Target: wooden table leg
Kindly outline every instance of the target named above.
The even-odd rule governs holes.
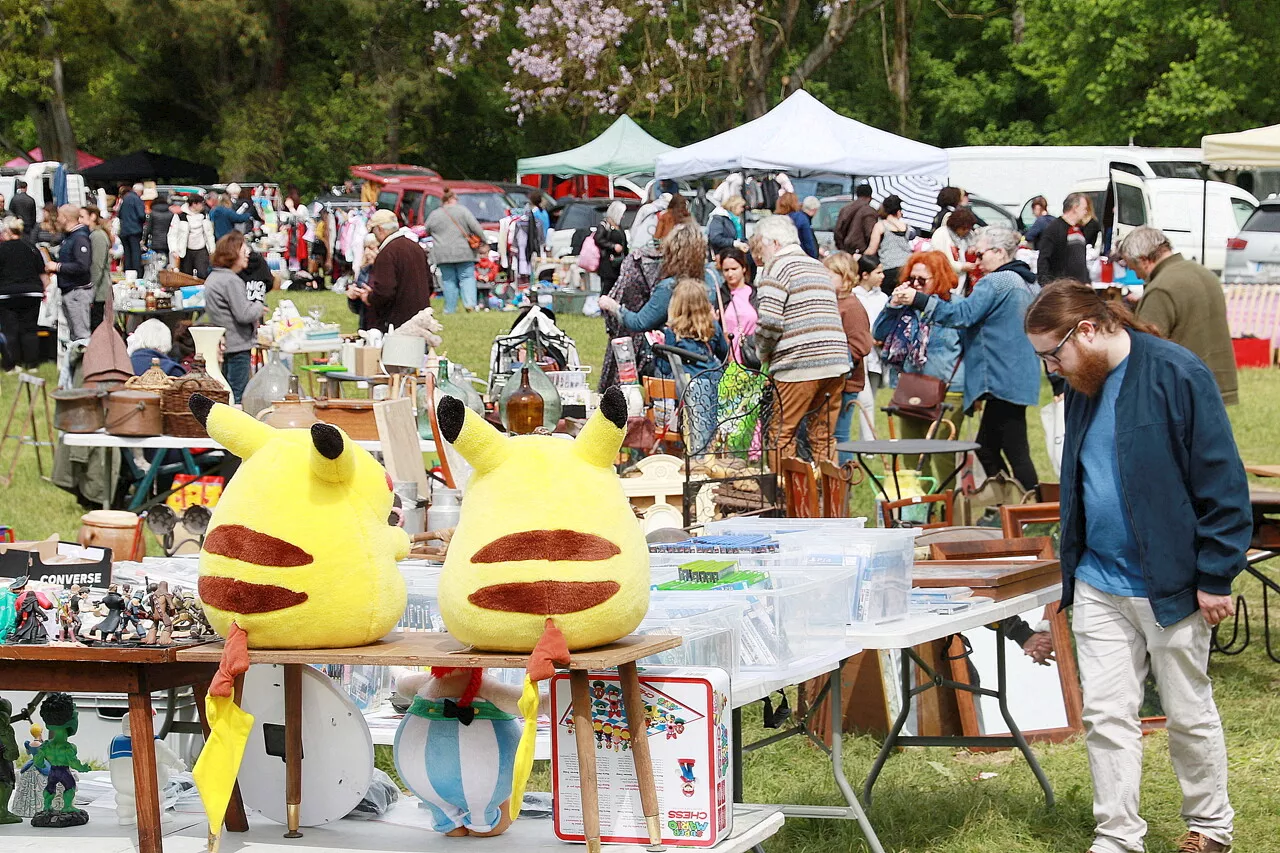
[[[648,739],[644,701],[641,691],[636,662],[619,664],[618,668],[631,745],[631,750],[636,770],[644,816],[650,841],[649,850],[662,850],[658,800]]]
[[[290,839],[303,838],[299,830],[300,810],[302,787],[302,664],[284,664],[285,733],[286,799],[287,831],[283,837]]]
[[[161,820],[151,700],[147,687],[144,667],[138,666],[138,692],[130,693],[128,698],[137,817],[137,828],[139,853],[163,853]]]
[[[586,843],[588,853],[601,853],[599,809],[594,731],[592,717],[592,704],[589,686],[589,675],[587,670],[571,670],[571,685],[575,738],[578,755],[580,782],[581,805]]]
[[[225,818],[225,826],[228,831],[242,833],[248,831],[247,819],[240,790],[237,782],[233,787]],[[197,684],[192,687],[198,716],[206,741],[210,734],[210,727],[208,721],[206,707],[206,698],[209,684]]]

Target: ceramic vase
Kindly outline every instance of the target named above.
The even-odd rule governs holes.
[[[225,328],[212,326],[191,326],[190,330],[197,354],[204,358],[206,374],[223,386],[230,393],[232,388],[221,372],[221,354],[219,350],[219,345],[225,335]]]

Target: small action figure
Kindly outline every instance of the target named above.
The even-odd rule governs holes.
[[[34,757],[43,743],[42,735],[43,731],[41,725],[35,724],[30,727],[31,739],[25,742],[24,749],[29,759],[19,772],[17,787],[11,807],[13,813],[24,818],[30,818],[40,811],[42,804],[42,791],[45,786],[50,769],[47,762],[36,762]]]
[[[200,602],[193,592],[179,589],[174,594],[178,614],[174,618],[174,631],[185,631],[188,639],[197,639],[214,634],[205,617]]]
[[[61,828],[83,825],[89,821],[87,813],[74,807],[75,778],[71,771],[89,772],[92,768],[79,760],[76,748],[68,740],[78,731],[78,715],[74,701],[69,694],[57,692],[48,695],[40,706],[40,715],[49,730],[49,739],[42,744],[33,757],[34,762],[47,762],[50,767],[45,789],[43,809],[32,818],[31,826],[42,828]],[[55,799],[61,787],[61,802],[55,810]]]
[[[14,814],[9,809],[10,799],[16,786],[16,779],[14,763],[20,756],[11,722],[12,706],[8,700],[0,698],[0,824],[22,823],[22,817]]]
[[[84,594],[79,585],[71,586],[68,596],[58,602],[57,613],[57,618],[59,626],[58,641],[63,642],[78,642],[81,627],[80,606]]]
[[[118,823],[123,826],[137,823],[137,813],[135,793],[135,778],[133,768],[133,747],[130,723],[130,713],[125,713],[121,719],[122,734],[115,736],[110,744],[109,761],[110,778],[116,793],[116,807]],[[154,746],[158,789],[164,791],[171,771],[181,772],[186,769],[184,762],[162,739],[156,738]],[[171,820],[168,814],[162,812],[162,821]]]
[[[122,617],[125,606],[125,601],[118,591],[117,584],[111,584],[106,595],[99,603],[108,610],[104,619],[92,628],[89,632],[90,637],[96,634],[103,643],[114,642],[119,643],[123,641]]]
[[[132,626],[136,640],[141,641],[146,633],[143,626],[142,621],[146,616],[142,589],[130,594],[131,585],[125,584],[123,590],[123,597],[126,603],[122,616],[121,629],[122,637],[128,633],[130,626]]]
[[[150,584],[147,602],[151,627],[142,643],[146,645],[158,644],[164,646],[172,644],[173,616],[177,612],[166,581]]]
[[[16,595],[9,587],[0,587],[0,644],[8,642],[16,621]]]
[[[42,644],[48,642],[48,635],[45,623],[47,618],[45,612],[53,609],[55,603],[43,592],[26,589],[29,581],[26,576],[15,579],[9,589],[16,594],[15,609],[17,616],[17,622],[11,641],[17,644]]]

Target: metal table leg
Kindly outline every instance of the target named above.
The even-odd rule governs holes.
[[[1051,785],[1017,725],[1013,719],[1007,705],[1007,685],[1005,637],[1001,623],[996,623],[998,685],[998,706],[1007,726],[1019,749],[1023,754],[1032,771],[1044,792],[1047,807],[1052,808],[1056,802]]]

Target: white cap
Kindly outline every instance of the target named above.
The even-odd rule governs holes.
[[[241,192],[241,187],[238,183],[232,182],[226,186],[225,192],[233,198],[238,197]]]

